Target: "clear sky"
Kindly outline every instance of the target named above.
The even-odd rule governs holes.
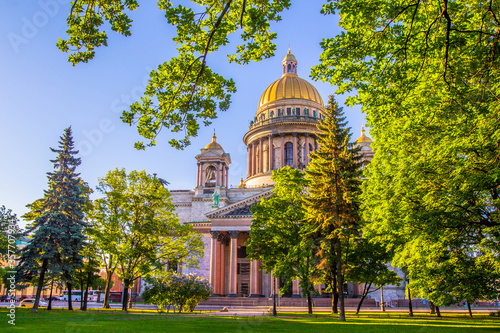
[[[163,130],[156,146],[139,152],[132,147],[140,139],[135,128],[122,123],[119,117],[128,104],[139,97],[147,80],[149,71],[176,55],[172,38],[176,30],[166,20],[154,1],[141,1],[139,9],[131,14],[133,24],[131,37],[125,37],[109,31],[108,47],[98,49],[93,61],[73,67],[67,60],[67,56],[56,48],[57,39],[65,37],[66,19],[70,6],[68,0],[43,0],[37,1],[1,0],[0,8],[0,202],[19,216],[27,211],[25,205],[43,196],[43,192],[47,187],[46,173],[53,169],[51,161],[55,156],[48,147],[56,147],[65,127],[72,126],[76,146],[80,151],[82,163],[78,169],[83,179],[95,189],[98,179],[114,168],[145,170],[169,181],[169,189],[193,189],[196,184],[196,154],[209,142],[215,128],[218,141],[231,156],[230,184],[237,186],[241,177],[246,177],[246,149],[242,140],[256,111],[261,94],[270,84],[281,76],[281,61],[289,47],[298,60],[299,76],[308,80],[318,89],[325,103],[335,89],[328,84],[309,80],[310,67],[318,63],[321,39],[338,35],[338,17],[320,15],[322,0],[294,1],[291,9],[282,15],[284,21],[271,25],[278,34],[276,57],[244,66],[228,64],[226,54],[234,49],[237,42],[236,38],[223,52],[209,55],[208,64],[217,72],[234,80],[238,90],[233,96],[230,109],[220,114],[211,126],[202,128],[190,147],[180,152],[168,145],[171,134]],[[358,137],[365,118],[359,108],[344,108],[354,139]],[[342,104],[345,98],[340,96],[336,99]]]

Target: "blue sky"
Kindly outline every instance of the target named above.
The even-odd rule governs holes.
[[[299,62],[299,76],[309,80],[319,91],[325,101],[336,89],[325,83],[314,82],[308,78],[311,66],[317,64],[321,50],[319,43],[322,38],[332,37],[339,33],[338,18],[332,15],[324,16],[319,13],[323,1],[295,1],[290,10],[282,15],[283,21],[272,26],[278,34],[276,57],[244,66],[228,64],[226,54],[232,51],[237,43],[237,39],[220,53],[209,55],[208,65],[221,74],[234,79],[238,90],[233,96],[230,109],[222,114],[208,127],[203,127],[188,149],[178,151],[168,145],[171,133],[163,131],[157,145],[142,152],[133,148],[134,142],[141,140],[135,128],[122,123],[119,117],[130,101],[139,98],[150,71],[177,54],[172,39],[175,32],[158,9],[155,1],[142,1],[139,9],[130,15],[134,21],[130,38],[109,31],[108,47],[98,49],[93,61],[73,67],[67,60],[67,56],[56,48],[57,39],[65,36],[67,14],[70,7],[67,0],[45,0],[37,1],[1,0],[0,5],[0,202],[19,216],[27,211],[25,205],[43,196],[43,190],[48,188],[46,174],[54,168],[50,160],[56,156],[48,147],[56,147],[65,127],[72,126],[76,146],[81,152],[82,163],[78,170],[85,181],[94,189],[99,178],[114,168],[145,170],[169,181],[171,189],[192,189],[196,184],[196,166],[195,155],[209,142],[215,128],[218,141],[231,156],[230,184],[238,185],[241,177],[246,177],[246,148],[241,140],[255,112],[261,95],[268,85],[281,76],[281,61],[289,46]],[[364,117],[359,108],[343,108],[356,139],[364,122]],[[345,98],[341,96],[336,99],[342,103]]]

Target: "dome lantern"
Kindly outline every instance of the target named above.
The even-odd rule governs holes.
[[[294,55],[292,54],[291,53],[290,49],[289,49],[282,62],[283,68],[283,76],[288,75],[297,75],[297,65],[298,63]]]

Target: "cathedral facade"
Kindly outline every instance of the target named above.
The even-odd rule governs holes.
[[[197,164],[196,187],[192,190],[175,190],[171,192],[176,211],[182,223],[190,224],[203,235],[205,254],[196,273],[209,279],[215,295],[234,297],[269,297],[271,293],[271,275],[259,270],[260,262],[247,259],[246,246],[252,221],[250,207],[265,197],[270,197],[273,186],[271,176],[273,170],[286,166],[301,169],[306,168],[309,162],[309,154],[318,148],[318,121],[323,119],[325,110],[323,100],[314,86],[297,75],[298,62],[289,50],[282,62],[282,76],[268,86],[260,98],[255,116],[243,138],[247,151],[247,176],[237,188],[229,188],[229,181],[228,177],[231,160],[230,156],[217,141],[214,133],[212,140],[196,157]],[[361,146],[364,162],[369,163],[373,155],[370,145],[371,141],[362,129],[362,135],[354,143]],[[300,297],[298,281],[294,281],[289,296]],[[354,298],[359,293],[358,286],[350,284],[348,288],[349,295]],[[321,285],[317,289],[321,293]]]

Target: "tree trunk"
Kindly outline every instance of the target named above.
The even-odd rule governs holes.
[[[108,309],[110,308],[109,301],[110,288],[112,277],[113,271],[109,269],[109,271],[107,268],[106,273],[106,282],[105,293],[104,297],[103,308]]]
[[[434,307],[436,308],[437,317],[441,317],[441,315],[440,311],[439,306]]]
[[[130,292],[127,294],[129,294],[128,303],[128,308],[131,309],[133,308],[132,297],[132,288],[130,288]],[[133,288],[133,283],[132,286]]]
[[[435,314],[435,306],[433,302],[431,301],[429,301],[430,313],[431,314]]]
[[[122,309],[123,311],[127,311],[128,297],[128,291],[130,283],[130,280],[128,279],[124,279],[123,292]]]
[[[42,289],[43,289],[44,276],[47,269],[48,263],[48,259],[44,259],[42,265],[40,273],[36,295],[34,304],[31,312],[33,313],[37,313],[37,311],[40,299]]]
[[[85,293],[83,302],[83,309],[81,310],[85,311],[87,310],[88,294],[89,286],[91,282],[92,273],[93,272],[89,271],[87,277]]]
[[[384,297],[383,291],[383,287],[382,285],[380,289],[381,291],[381,311],[384,312],[386,311],[386,309]]]
[[[51,283],[51,287],[50,292],[48,305],[47,309],[48,311],[52,309],[51,304],[52,306],[52,301],[53,289],[54,279],[52,279]]]
[[[313,312],[312,307],[312,300],[311,293],[309,290],[307,293],[308,312],[309,313],[307,314],[312,315]]]
[[[409,306],[409,316],[412,317],[413,317],[412,301],[410,289],[411,288],[407,287],[408,289]]]
[[[467,305],[469,313],[469,315],[472,319],[472,314],[470,302],[467,300]]]
[[[333,270],[333,275],[332,288],[331,286],[332,292],[332,313],[336,314],[337,312],[338,314],[338,291],[337,286],[336,269]]]
[[[370,282],[367,288],[365,284],[365,287],[362,296],[359,302],[357,307],[356,314],[359,314],[360,310],[360,309],[365,298],[366,297],[369,290],[372,284],[372,282]]]
[[[83,311],[83,305],[84,289],[84,278],[83,278],[81,279],[80,280],[80,310]]]
[[[340,305],[339,308],[339,321],[346,321],[345,314],[344,299],[343,284],[342,267],[341,246],[341,242],[339,238],[337,238],[335,246],[336,246],[337,262],[337,280]]]
[[[67,282],[68,299],[68,310],[73,310],[72,303],[71,291],[72,289],[72,284],[71,282]]]

